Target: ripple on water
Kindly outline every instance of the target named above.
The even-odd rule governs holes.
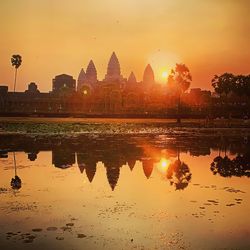
[[[41,228],[35,228],[31,230],[34,232],[42,232],[44,230]]]
[[[64,240],[64,237],[60,236],[58,236],[57,235],[56,240]]]
[[[83,238],[88,237],[84,234],[81,233],[77,234],[77,238]]]
[[[50,231],[56,231],[57,229],[57,227],[55,227],[51,226],[53,227],[49,227],[45,230]]]

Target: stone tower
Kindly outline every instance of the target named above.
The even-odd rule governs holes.
[[[77,90],[80,91],[86,79],[86,75],[84,69],[82,68],[79,74],[77,82]]]
[[[128,83],[136,83],[137,82],[136,79],[135,74],[132,72],[131,72],[128,79]]]
[[[87,68],[86,73],[86,82],[92,84],[97,82],[97,73],[96,68],[92,60],[90,60],[90,61]]]
[[[143,78],[143,83],[149,84],[153,84],[155,80],[154,79],[154,73],[150,64],[148,64],[145,69],[144,71]]]
[[[120,69],[120,65],[117,57],[115,53],[116,52],[113,52],[110,59],[108,64],[107,73],[105,77],[105,81],[115,82],[123,80]]]

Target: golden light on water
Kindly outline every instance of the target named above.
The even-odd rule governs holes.
[[[160,172],[165,174],[171,162],[170,160],[165,158],[161,158],[160,162],[157,164],[157,167]]]

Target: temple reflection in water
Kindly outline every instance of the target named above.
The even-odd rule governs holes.
[[[102,163],[106,170],[106,174],[108,182],[113,191],[118,183],[121,167],[129,167],[132,172],[137,161],[141,164],[145,177],[149,179],[156,168],[170,184],[177,190],[182,190],[187,188],[192,178],[191,167],[181,160],[181,153],[188,153],[192,156],[210,155],[212,150],[218,152],[218,154],[211,163],[210,169],[214,174],[218,174],[223,177],[239,176],[240,177],[245,176],[250,177],[250,156],[249,143],[246,138],[236,139],[235,138],[227,139],[220,137],[204,140],[201,138],[190,138],[155,136],[111,136],[85,136],[81,135],[76,138],[61,138],[57,136],[49,138],[25,138],[16,136],[8,139],[2,138],[0,145],[0,157],[5,158],[10,157],[13,151],[25,151],[30,161],[35,161],[39,151],[52,151],[52,165],[57,168],[66,169],[77,165],[81,173],[85,173],[89,181],[92,182],[97,171],[97,163]]]

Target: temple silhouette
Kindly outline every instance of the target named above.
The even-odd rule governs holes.
[[[138,81],[133,71],[127,78],[122,75],[120,63],[114,51],[109,60],[107,67],[107,71],[103,80],[98,80],[97,74],[97,70],[92,59],[87,66],[86,71],[82,68],[76,81],[73,76],[66,74],[56,75],[52,81],[52,90],[47,93],[40,92],[37,83],[31,82],[28,86],[27,90],[23,92],[14,92],[8,91],[8,86],[0,86],[0,114],[13,114],[28,115],[32,114],[55,115],[66,114],[64,115],[91,114],[108,114],[112,115],[119,114],[145,115],[152,114],[164,115],[168,112],[168,115],[175,114],[176,110],[176,102],[175,97],[168,87],[155,81],[154,73],[152,67],[148,64],[145,69],[142,77],[142,81]],[[189,90],[191,91],[183,97],[183,103],[187,102],[194,107],[199,107],[200,114],[202,114],[202,108],[206,108],[209,102],[211,96],[211,92],[197,88]]]
[[[97,170],[97,164],[101,162],[105,166],[107,180],[111,189],[114,190],[119,180],[121,168],[127,167],[133,172],[136,162],[140,162],[142,167],[142,172],[148,180],[152,175],[156,166],[160,164],[162,158],[171,157],[173,161],[168,167],[165,176],[166,180],[177,190],[182,190],[188,187],[192,177],[191,167],[181,160],[181,153],[188,153],[195,156],[206,155],[210,155],[212,149],[218,151],[218,155],[211,164],[211,171],[224,177],[238,176],[240,177],[245,176],[250,177],[249,155],[249,143],[236,138],[226,139],[218,137],[205,140],[201,138],[176,138],[173,140],[164,141],[159,144],[153,140],[145,147],[145,140],[144,136],[134,139],[128,135],[120,136],[110,136],[92,139],[92,136],[82,135],[78,138],[61,138],[55,137],[40,139],[16,135],[14,136],[1,136],[0,145],[0,158],[6,158],[14,152],[19,151],[23,151],[27,153],[27,158],[31,161],[35,161],[40,151],[52,151],[52,163],[54,167],[62,169],[64,171],[74,165],[78,167],[81,174],[85,174],[89,182],[93,182]],[[235,155],[234,159],[229,159],[225,152]],[[221,156],[224,151],[225,157]]]

